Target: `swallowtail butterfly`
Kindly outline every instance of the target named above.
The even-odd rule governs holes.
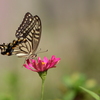
[[[14,55],[12,54],[19,56],[17,57],[21,57],[32,58],[36,56],[36,54],[35,53],[39,44],[41,36],[41,27],[42,29],[41,21],[39,17],[37,15],[33,16],[32,15],[31,13],[27,12],[24,17],[23,21],[22,22],[16,31],[15,35],[17,39],[18,40],[13,40],[13,42],[12,43],[4,44],[6,43],[0,44],[1,54],[11,56],[9,55]]]

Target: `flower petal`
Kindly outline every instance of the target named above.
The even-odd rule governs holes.
[[[49,59],[46,57],[42,58],[44,59],[42,61],[40,57],[39,56],[37,60],[32,59],[28,59],[26,60],[26,64],[23,65],[24,67],[32,71],[37,72],[43,72],[49,69],[49,68],[53,68],[57,66],[55,66],[60,60],[60,58],[56,58],[54,54],[51,58],[52,59],[47,60]]]
[[[48,58],[46,57],[45,56],[43,60],[46,64],[48,62]]]

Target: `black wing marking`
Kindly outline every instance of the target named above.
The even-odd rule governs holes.
[[[32,14],[28,12],[25,14],[25,15],[23,20],[21,24],[18,28],[18,30],[16,30],[15,36],[18,38],[26,38],[26,37],[32,30],[37,31],[38,31],[37,23],[38,17],[39,16],[32,16]],[[33,29],[34,28],[36,29]]]

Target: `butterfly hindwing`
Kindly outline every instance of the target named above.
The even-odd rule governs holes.
[[[17,40],[13,40],[13,42],[6,44],[5,43],[1,44],[0,45],[1,53],[2,55],[6,55],[11,56],[12,55],[14,50],[20,43],[25,42],[23,39],[19,39]]]

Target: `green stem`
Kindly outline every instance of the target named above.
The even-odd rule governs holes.
[[[38,73],[42,80],[41,93],[41,100],[43,100],[44,90],[44,83],[46,78],[47,72],[47,70],[43,72],[40,72]]]
[[[46,81],[42,79],[42,83],[41,92],[41,100],[43,100],[44,92],[44,81]]]

